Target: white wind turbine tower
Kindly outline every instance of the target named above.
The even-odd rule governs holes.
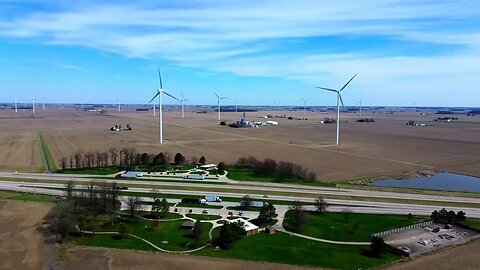
[[[185,98],[184,97],[183,92],[181,92],[181,98],[180,100],[182,112],[182,119],[186,117],[183,116],[185,116],[184,111],[184,102],[189,100]]]
[[[155,117],[156,116],[156,112],[155,103],[151,104],[153,105],[153,116]]]
[[[154,96],[149,102],[149,103],[152,102],[158,95],[159,120],[160,128],[159,126],[160,138],[160,143],[163,144],[163,123],[162,102],[163,94],[167,95],[176,100],[179,101],[179,99],[168,93],[163,90],[163,86],[162,82],[161,75],[159,68],[158,67],[159,83],[160,87],[161,88],[157,89],[157,93]]]
[[[303,106],[304,116],[306,115],[306,103],[309,101],[307,100],[302,98],[301,101],[303,102]]]
[[[19,112],[18,111],[17,103],[17,99],[15,96],[15,113]]]
[[[216,94],[217,99],[218,115],[218,119],[220,122],[221,118],[221,110],[220,101],[224,99],[226,99],[226,97],[222,97],[218,96],[218,94],[214,92],[215,96]]]
[[[32,97],[32,113],[35,114],[35,97]]]
[[[121,105],[119,100],[117,100],[118,102],[118,110],[120,113],[121,109]]]
[[[344,105],[340,92],[344,90],[349,83],[358,75],[356,73],[340,90],[332,89],[331,88],[317,87],[317,88],[325,90],[330,91],[337,93],[337,111],[336,130],[336,145],[339,145],[339,136],[340,128],[339,130],[340,120],[340,104],[341,102],[343,108],[344,106]]]

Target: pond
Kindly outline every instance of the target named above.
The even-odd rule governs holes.
[[[374,181],[373,186],[396,187],[409,188],[424,189],[437,190],[448,191],[471,192],[480,192],[480,178],[476,177],[450,173],[438,173],[431,177],[408,179],[403,179],[399,180],[395,179],[382,180]]]

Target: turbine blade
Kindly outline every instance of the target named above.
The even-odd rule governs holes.
[[[356,73],[343,87],[338,91],[340,91],[344,90],[349,83],[358,75]]]
[[[163,89],[163,85],[162,81],[161,74],[159,67],[156,68],[158,69],[159,81],[160,89]]]
[[[342,95],[341,97],[340,93],[338,93],[339,97],[341,103],[343,108],[345,109],[344,102],[343,104]]]
[[[163,93],[178,101],[179,101],[179,99],[172,95],[164,91],[162,91]]]
[[[147,103],[151,103],[160,93],[158,90],[155,96],[154,94],[154,97]]]
[[[216,92],[213,93],[215,94],[217,98],[220,98]]]
[[[317,87],[318,88],[324,90],[335,92],[338,92],[338,90],[332,89],[331,88]]]
[[[221,100],[228,98],[226,97],[222,97],[219,99],[223,99]]]

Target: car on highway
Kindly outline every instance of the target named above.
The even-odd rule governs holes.
[[[188,209],[190,210],[188,211],[190,214],[194,212],[193,211],[192,209]]]
[[[206,209],[205,209],[201,212],[204,214],[208,214],[208,210]]]

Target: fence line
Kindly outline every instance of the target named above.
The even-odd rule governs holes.
[[[396,233],[412,229],[429,225],[433,223],[433,221],[429,220],[431,221],[427,221],[411,225],[403,227],[393,229],[377,233],[371,234],[372,237],[380,237],[388,235],[394,233]]]

